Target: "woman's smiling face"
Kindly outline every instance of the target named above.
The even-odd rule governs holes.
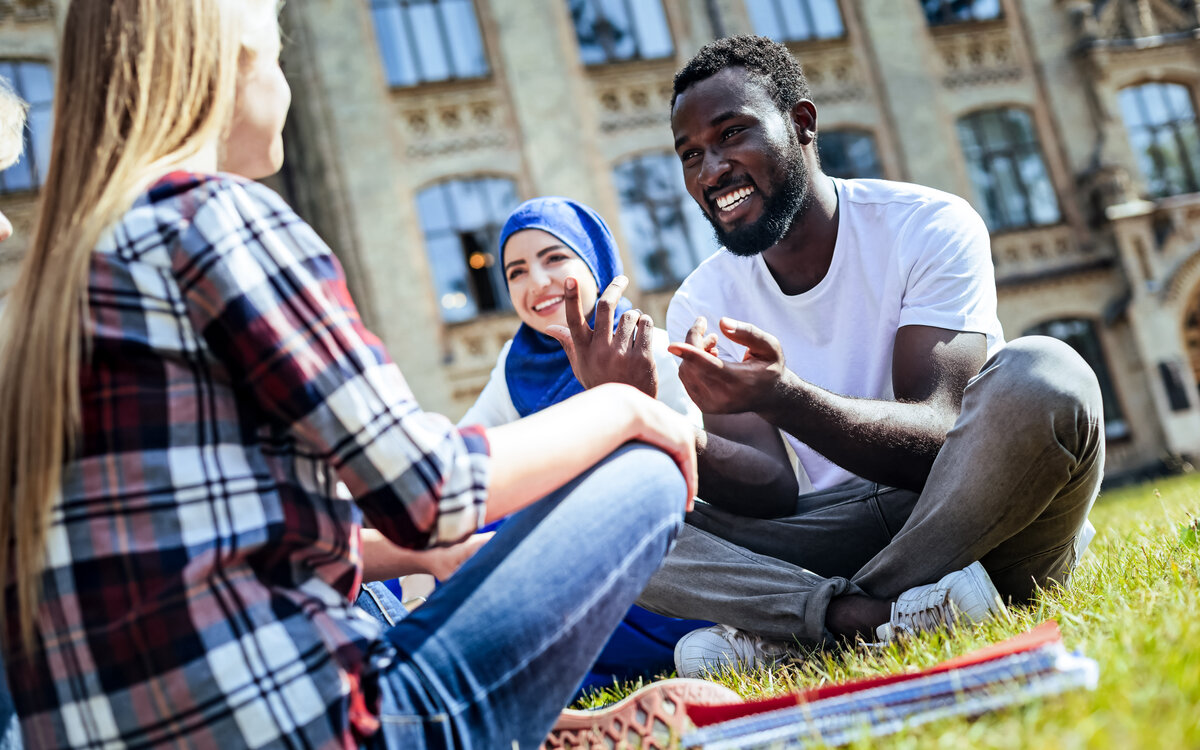
[[[582,309],[586,318],[596,304],[599,292],[596,281],[589,266],[571,249],[555,236],[540,229],[525,229],[512,234],[507,241],[503,251],[505,276],[514,308],[520,318],[525,324],[542,333],[551,325],[566,325],[565,308],[563,303],[564,283],[568,277],[577,280]]]

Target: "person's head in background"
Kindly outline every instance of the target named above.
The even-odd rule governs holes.
[[[567,278],[573,278],[578,282],[581,307],[587,314],[593,309],[600,293],[622,269],[616,245],[608,226],[593,209],[570,199],[555,197],[540,197],[524,201],[508,218],[501,232],[501,261],[514,310],[524,324],[543,334],[553,325],[565,326],[564,284]]]
[[[6,169],[17,161],[21,155],[23,144],[23,133],[27,108],[26,103],[19,98],[7,80],[0,76],[0,171]],[[0,243],[9,238],[12,232],[11,224],[1,211],[0,213]]]
[[[0,345],[0,464],[13,483],[0,483],[0,512],[8,516],[0,549],[16,548],[13,557],[0,558],[0,580],[6,575],[11,558],[23,631],[30,632],[49,513],[58,490],[61,464],[80,430],[79,376],[86,339],[86,292],[90,258],[104,230],[130,208],[137,197],[166,173],[181,169],[210,173],[221,170],[252,178],[263,178],[280,168],[283,159],[281,133],[291,95],[279,67],[278,0],[73,0],[66,9],[57,79],[49,167],[41,189],[38,219],[17,282],[7,300]]]
[[[551,325],[566,326],[564,295],[566,279],[574,278],[578,284],[580,305],[590,320],[600,293],[623,271],[616,242],[607,224],[591,207],[562,197],[539,197],[523,202],[507,219],[500,235],[500,258],[513,306],[523,324],[515,334],[505,362],[506,381],[515,409],[524,417],[583,390],[582,384],[575,378],[567,354],[558,340],[546,333]],[[627,299],[621,297],[613,314],[618,317],[632,306]]]

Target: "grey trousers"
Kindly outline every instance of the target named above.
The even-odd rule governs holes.
[[[775,519],[752,519],[698,503],[672,551],[637,603],[646,609],[666,615],[719,622],[775,640],[796,640],[816,646],[834,640],[825,626],[826,610],[833,597],[853,593],[891,600],[911,587],[930,583],[977,560],[982,562],[1001,594],[1016,603],[1027,601],[1040,586],[1066,582],[1075,563],[1074,542],[1100,489],[1105,451],[1101,395],[1094,373],[1070,347],[1054,338],[1035,336],[1014,340],[989,360],[966,388],[960,416],[935,460],[923,491],[916,493],[860,480],[799,496],[794,515]]]

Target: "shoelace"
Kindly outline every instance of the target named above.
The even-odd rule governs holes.
[[[909,611],[907,606],[904,611],[900,610],[900,601],[893,603],[891,609],[891,622],[894,629],[915,632],[934,630],[951,624],[947,617],[947,613],[950,608],[947,603],[948,599],[948,591],[933,589],[922,601],[918,608]]]
[[[777,659],[789,656],[790,652],[785,645],[766,640],[758,636],[726,625],[721,625],[727,632],[727,640],[750,648],[750,657],[763,656],[772,659]]]

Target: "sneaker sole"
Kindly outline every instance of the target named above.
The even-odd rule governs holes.
[[[685,710],[687,706],[724,704],[741,702],[740,696],[728,688],[708,681],[692,679],[669,679],[643,687],[615,704],[593,711],[564,711],[540,750],[668,750],[675,747],[683,733],[691,725]]]

